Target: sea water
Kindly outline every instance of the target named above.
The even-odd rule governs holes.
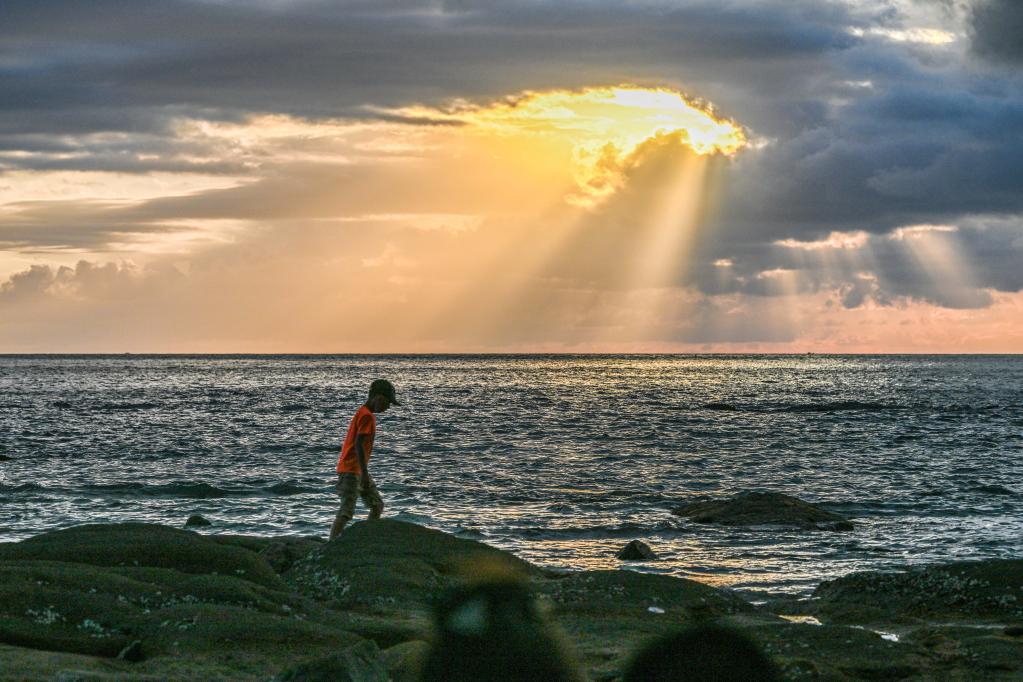
[[[683,576],[744,591],[805,593],[822,580],[856,571],[947,560],[1018,556],[1023,552],[1023,356],[2,356],[0,362],[0,542],[82,523],[144,521],[181,527],[189,514],[201,513],[215,524],[201,532],[325,536],[337,508],[334,468],[345,431],[371,380],[384,377],[395,383],[402,405],[380,414],[371,470],[386,503],[385,515],[490,543],[538,564],[569,569],[620,567],[614,553],[630,539],[644,539],[661,558],[631,567]],[[794,495],[854,519],[853,533],[699,525],[670,513],[681,502],[766,489]]]

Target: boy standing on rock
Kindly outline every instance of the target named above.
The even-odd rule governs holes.
[[[368,465],[373,446],[376,424],[375,414],[386,411],[390,405],[398,405],[393,385],[387,380],[380,379],[372,382],[367,401],[355,414],[350,423],[337,466],[338,480],[336,489],[341,501],[341,505],[330,531],[330,540],[337,537],[354,515],[357,496],[361,498],[370,511],[368,519],[379,519],[383,510],[383,503],[375,484],[369,474]]]

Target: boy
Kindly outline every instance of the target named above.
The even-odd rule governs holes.
[[[330,531],[331,541],[338,536],[353,516],[356,504],[356,498],[360,496],[370,511],[368,519],[379,519],[383,510],[383,503],[375,484],[369,474],[368,465],[372,451],[376,424],[375,414],[386,411],[390,405],[398,405],[393,385],[387,380],[380,379],[372,382],[367,401],[354,415],[349,426],[336,469],[338,474],[337,491],[342,503]]]

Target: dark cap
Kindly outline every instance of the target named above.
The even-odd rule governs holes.
[[[370,397],[377,395],[385,396],[391,404],[400,406],[400,404],[396,398],[394,386],[388,381],[383,379],[373,380],[370,387],[369,394]]]

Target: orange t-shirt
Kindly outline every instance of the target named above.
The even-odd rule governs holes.
[[[366,460],[367,464],[372,451],[376,422],[374,413],[363,404],[352,418],[341,452],[337,467],[337,473],[349,473],[361,475],[362,471],[357,454],[354,447],[357,436],[364,436]]]

